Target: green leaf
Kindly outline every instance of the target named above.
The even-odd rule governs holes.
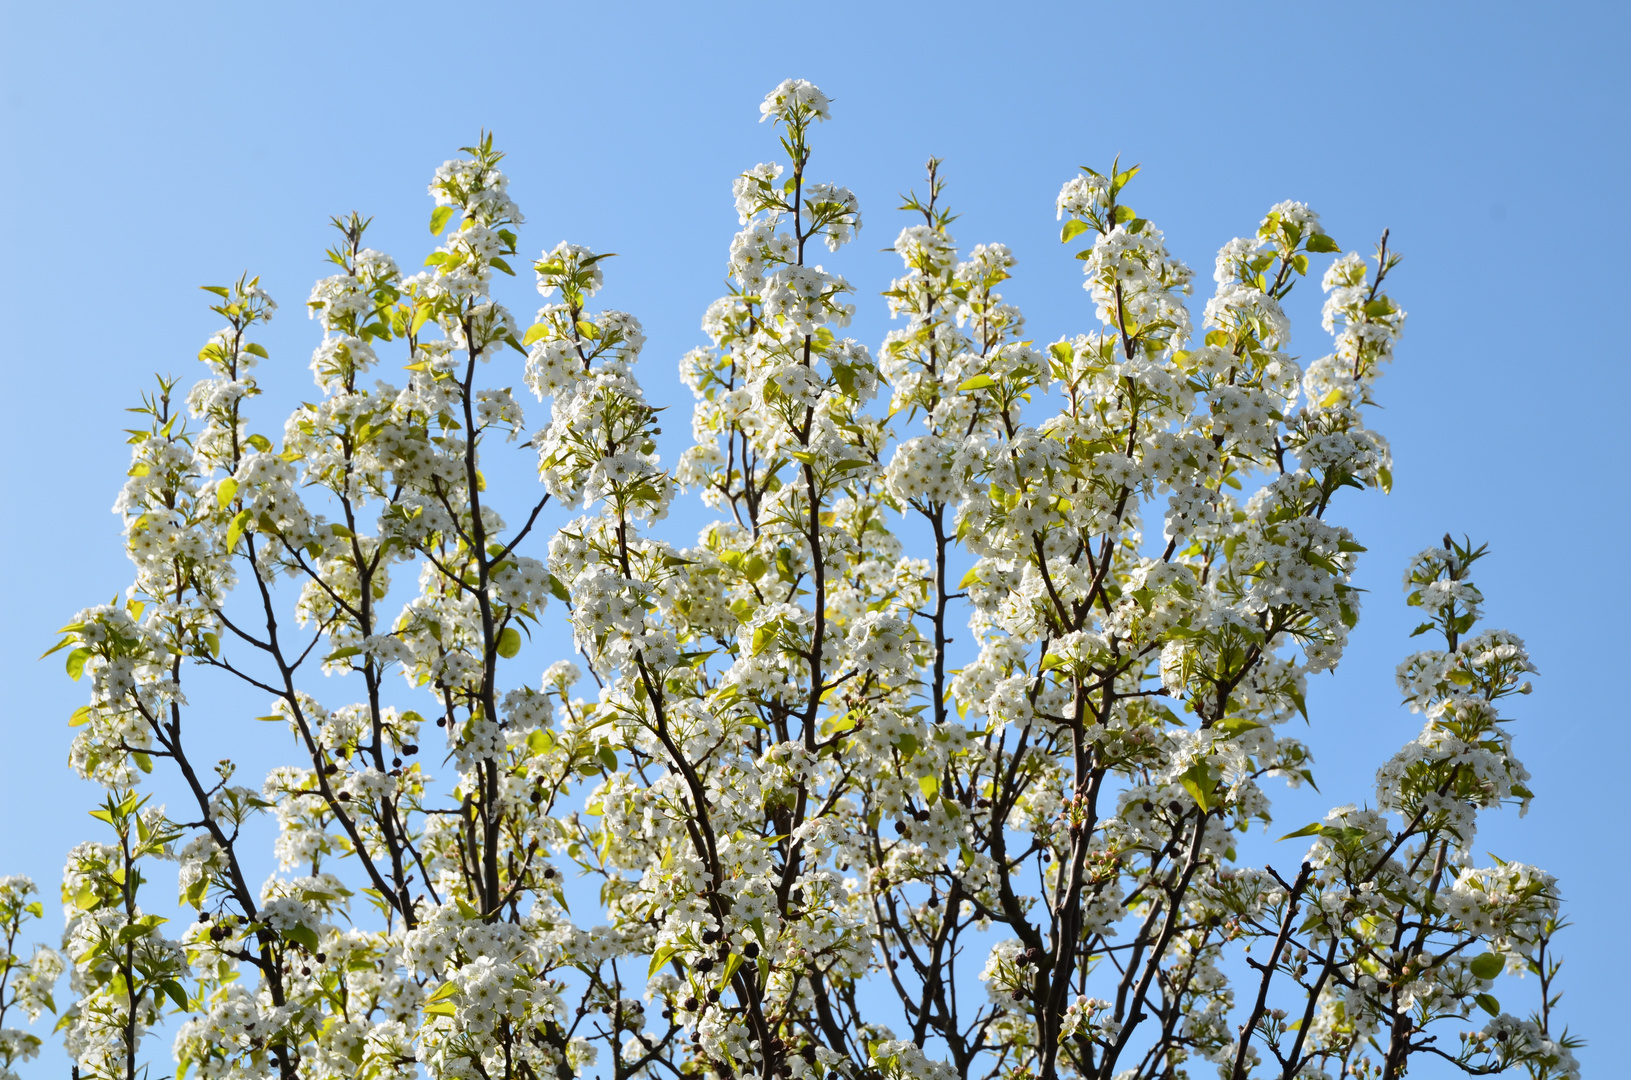
[[[1298,711],[1301,716],[1307,721],[1308,717],[1306,702],[1303,694],[1293,685],[1287,688],[1286,694]]]
[[[315,931],[301,922],[294,926],[282,935],[287,939],[303,946],[310,952],[314,953],[320,950],[320,941]]]
[[[1316,820],[1315,824],[1305,825],[1296,832],[1288,832],[1279,840],[1294,840],[1300,837],[1317,837],[1324,829],[1324,825]]]
[[[451,981],[443,983],[431,994],[425,1000],[426,1005],[451,998],[457,990],[457,985]]]
[[[455,208],[450,206],[443,206],[435,208],[430,218],[429,227],[432,235],[440,235],[455,212]]]
[[[1204,762],[1197,762],[1178,777],[1180,784],[1194,799],[1203,812],[1209,812],[1219,804],[1215,797],[1218,778],[1212,769]]]
[[[453,1017],[456,1012],[456,1006],[450,1001],[442,1001],[432,1004],[425,1005],[424,1012],[427,1016],[442,1016]]]
[[[424,324],[431,315],[433,308],[431,304],[421,303],[414,308],[414,316],[410,328],[410,335],[417,335]]]
[[[189,1007],[187,995],[183,987],[176,980],[167,980],[160,984],[160,988],[176,1005],[179,1010],[187,1011]]]
[[[86,662],[93,654],[91,649],[84,647],[79,647],[69,653],[66,662],[66,671],[70,678],[76,681],[82,676]]]
[[[347,646],[336,650],[327,655],[324,659],[325,663],[331,662],[352,657],[358,655],[363,651],[359,646]]]
[[[553,573],[549,577],[549,585],[551,594],[561,601],[570,601],[570,594],[567,588]]]
[[[1306,245],[1306,250],[1312,253],[1338,253],[1341,249],[1334,239],[1324,233],[1315,233],[1308,238]]]
[[[522,641],[519,633],[514,626],[504,628],[497,641],[496,648],[499,655],[507,659],[515,657],[520,650]]]
[[[1074,219],[1065,224],[1061,231],[1061,243],[1066,243],[1092,227],[1086,221]]]
[[[1504,970],[1505,964],[1504,958],[1498,954],[1487,952],[1472,960],[1469,967],[1473,975],[1482,980],[1490,980],[1495,978]]]
[[[224,508],[228,506],[235,496],[239,486],[237,481],[231,477],[227,477],[218,485],[216,494],[218,507]]]
[[[266,349],[261,345],[257,343],[249,343],[244,346],[244,351],[264,359],[269,359],[269,355]]]
[[[664,946],[656,951],[652,958],[648,971],[648,980],[656,975],[659,970],[670,961],[677,950],[672,946]]]
[[[225,544],[225,549],[229,554],[233,551],[238,540],[242,535],[251,518],[251,512],[247,509],[239,512],[232,520],[228,529]]]
[[[537,323],[529,327],[522,339],[522,344],[527,347],[549,334],[552,328],[549,323]]]
[[[966,380],[958,386],[958,392],[965,392],[990,387],[996,385],[996,381],[990,375],[982,374]]]
[[[1492,1016],[1499,1015],[1501,1008],[1499,1001],[1492,995],[1485,993],[1481,993],[1474,996],[1474,1002],[1487,1013]]]
[[[252,434],[246,440],[252,447],[262,452],[269,452],[272,446],[271,442],[264,435],[256,434]]]

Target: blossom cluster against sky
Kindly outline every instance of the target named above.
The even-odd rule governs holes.
[[[881,253],[906,219],[892,209],[931,153],[943,157],[960,238],[1008,243],[1020,263],[1010,291],[1043,341],[1090,328],[1094,314],[1052,211],[1059,185],[1081,164],[1141,161],[1137,206],[1160,219],[1179,256],[1197,267],[1282,198],[1309,202],[1344,247],[1367,249],[1384,226],[1405,258],[1394,287],[1411,316],[1410,334],[1379,394],[1396,464],[1394,494],[1353,499],[1345,521],[1368,547],[1357,581],[1372,591],[1340,673],[1317,681],[1309,697],[1322,797],[1300,792],[1275,804],[1287,829],[1371,790],[1373,769],[1419,722],[1399,707],[1391,673],[1414,623],[1396,584],[1408,556],[1452,529],[1493,546],[1480,572],[1491,622],[1523,634],[1542,673],[1517,725],[1538,798],[1527,821],[1498,816],[1481,838],[1497,856],[1536,860],[1558,875],[1578,927],[1561,945],[1570,962],[1565,1013],[1592,1040],[1584,1064],[1611,1061],[1609,989],[1627,957],[1612,924],[1625,878],[1617,827],[1626,753],[1625,709],[1605,681],[1624,665],[1626,583],[1615,567],[1626,517],[1615,348],[1598,326],[1616,326],[1627,290],[1625,204],[1627,15],[1607,5],[1569,4],[1540,19],[1517,5],[1469,9],[1167,6],[1156,14],[1105,4],[1033,4],[993,18],[979,5],[826,5],[821,20],[749,27],[728,7],[488,5],[483,26],[455,28],[452,10],[429,5],[279,5],[274,9],[6,3],[0,46],[0,178],[11,229],[0,271],[12,416],[2,435],[13,484],[3,554],[12,571],[0,633],[0,676],[9,690],[0,781],[1,872],[29,872],[50,892],[94,794],[66,770],[67,718],[82,697],[53,660],[33,661],[69,614],[129,580],[110,506],[123,478],[125,409],[155,370],[197,378],[196,349],[215,326],[196,287],[253,271],[286,308],[267,333],[268,416],[309,394],[305,362],[318,332],[298,315],[337,213],[375,214],[370,243],[405,256],[429,248],[422,176],[485,127],[497,131],[530,219],[522,245],[544,250],[564,238],[619,253],[617,306],[640,312],[649,337],[643,374],[654,401],[685,402],[676,362],[694,344],[735,226],[728,182],[763,157],[755,107],[765,88],[791,73],[817,81],[836,101],[820,171],[850,184],[865,210],[854,335],[882,340],[893,256]],[[284,753],[271,733],[233,734],[223,722],[223,755]]]

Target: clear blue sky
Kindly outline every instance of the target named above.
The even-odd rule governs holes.
[[[276,434],[278,410],[312,394],[305,363],[318,334],[301,309],[328,242],[327,217],[354,209],[377,216],[369,241],[412,267],[428,252],[429,174],[485,126],[498,134],[533,251],[565,238],[617,253],[601,300],[639,315],[649,334],[643,376],[653,397],[679,405],[670,431],[683,435],[687,399],[672,370],[720,285],[731,232],[730,177],[774,153],[756,103],[782,77],[809,77],[834,98],[834,120],[819,132],[814,175],[854,188],[866,214],[860,242],[832,262],[862,294],[854,334],[875,346],[888,325],[876,298],[899,263],[881,253],[904,221],[893,207],[931,153],[945,159],[961,242],[1005,241],[1021,261],[1008,293],[1041,341],[1088,329],[1093,317],[1069,251],[1058,244],[1052,197],[1080,163],[1143,162],[1128,199],[1207,280],[1214,251],[1285,197],[1312,203],[1343,246],[1367,248],[1385,226],[1405,256],[1393,292],[1411,316],[1375,422],[1394,444],[1396,490],[1350,498],[1339,515],[1369,547],[1359,579],[1372,592],[1340,675],[1319,679],[1310,697],[1323,798],[1280,802],[1279,821],[1296,828],[1327,805],[1369,798],[1373,769],[1417,729],[1391,683],[1411,625],[1396,584],[1407,556],[1449,530],[1491,543],[1481,574],[1492,622],[1526,636],[1542,673],[1515,726],[1539,796],[1527,820],[1505,812],[1485,827],[1481,847],[1557,872],[1578,927],[1565,937],[1567,1016],[1590,1039],[1587,1068],[1610,1073],[1625,970],[1627,708],[1614,687],[1627,670],[1624,347],[1608,340],[1624,320],[1628,281],[1626,7],[1607,4],[731,4],[32,4],[0,3],[0,185],[7,237],[0,266],[7,399],[0,644],[0,873],[29,872],[53,899],[65,849],[89,835],[91,792],[66,770],[67,717],[83,699],[58,660],[34,661],[75,609],[118,593],[130,580],[110,506],[125,473],[124,411],[155,370],[198,378],[195,352],[215,326],[196,287],[255,271],[284,308],[267,333],[263,430]],[[247,759],[288,752],[266,735],[232,731],[264,703],[219,700],[220,746]],[[1293,296],[1299,354],[1324,352],[1310,289]],[[525,282],[508,299],[530,312]],[[55,1075],[60,1050],[35,1066]]]

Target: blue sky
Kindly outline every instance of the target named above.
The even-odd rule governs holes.
[[[1627,709],[1613,687],[1628,666],[1623,348],[1607,340],[1624,318],[1628,281],[1626,8],[1610,4],[1326,5],[841,3],[793,7],[668,4],[30,4],[0,3],[0,198],[8,234],[0,264],[8,416],[0,431],[7,486],[1,603],[0,873],[29,872],[52,899],[66,849],[89,834],[92,793],[66,770],[67,717],[83,699],[56,659],[35,662],[60,623],[129,583],[111,505],[125,472],[124,411],[157,370],[197,379],[196,349],[215,326],[197,287],[257,272],[283,309],[266,334],[264,428],[313,391],[305,364],[318,332],[301,314],[336,213],[375,214],[370,242],[412,267],[431,249],[425,187],[434,168],[485,127],[496,132],[534,251],[564,238],[616,253],[600,301],[638,314],[649,334],[642,374],[652,398],[678,405],[665,455],[681,449],[687,397],[673,370],[720,285],[733,229],[729,178],[776,152],[756,104],[784,76],[811,78],[834,98],[833,120],[818,133],[814,175],[855,189],[866,216],[860,241],[829,261],[856,285],[862,309],[851,332],[875,347],[888,326],[879,298],[899,263],[881,252],[906,220],[894,208],[931,154],[944,158],[960,242],[1007,242],[1020,260],[1007,292],[1041,341],[1089,329],[1093,318],[1071,251],[1058,245],[1052,197],[1079,164],[1139,161],[1145,168],[1126,196],[1206,281],[1215,249],[1285,197],[1310,202],[1345,248],[1368,249],[1385,226],[1405,258],[1392,289],[1411,317],[1374,421],[1394,445],[1396,489],[1351,497],[1337,515],[1368,547],[1358,582],[1372,591],[1340,674],[1318,679],[1309,697],[1322,798],[1303,793],[1277,804],[1279,821],[1294,829],[1330,805],[1368,799],[1374,770],[1419,723],[1398,707],[1391,670],[1412,644],[1397,581],[1408,556],[1450,530],[1492,545],[1480,570],[1491,622],[1527,637],[1542,676],[1512,712],[1538,797],[1527,820],[1503,812],[1485,827],[1480,846],[1557,872],[1577,926],[1566,938],[1565,1014],[1588,1039],[1587,1067],[1609,1063],[1625,965]],[[234,730],[263,703],[205,695],[223,751],[252,760],[288,754],[269,733]],[[1293,295],[1294,351],[1309,359],[1325,351],[1312,286]],[[524,282],[508,295],[524,315],[532,304]]]

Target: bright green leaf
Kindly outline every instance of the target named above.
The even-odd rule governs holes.
[[[93,654],[91,649],[84,647],[79,647],[70,652],[66,661],[66,670],[69,677],[76,681],[82,676],[86,662]]]
[[[283,934],[286,939],[302,945],[310,952],[315,953],[320,949],[320,941],[315,931],[311,928],[302,923],[297,923]]]

